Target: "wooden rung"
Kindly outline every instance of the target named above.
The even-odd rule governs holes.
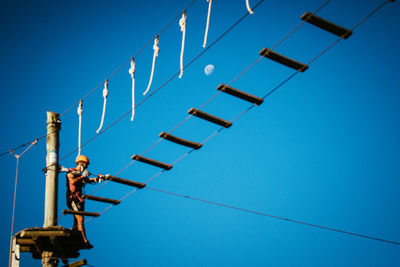
[[[131,157],[134,160],[140,161],[154,166],[162,168],[166,170],[170,170],[173,166],[168,164],[151,159],[136,154]]]
[[[90,200],[98,201],[108,203],[114,204],[115,205],[120,204],[121,201],[119,200],[110,199],[96,196],[90,195],[83,195],[82,198]]]
[[[199,150],[202,146],[202,144],[190,141],[177,137],[165,132],[161,132],[159,136],[161,136],[160,137],[175,143],[185,146],[190,147],[197,150],[198,148]]]
[[[105,180],[107,180],[123,184],[139,188],[140,189],[145,187],[147,185],[144,183],[142,183],[129,180],[113,176],[109,175],[106,175],[105,178]]]
[[[305,12],[301,17],[301,19],[313,25],[322,29],[338,36],[344,39],[347,39],[352,33],[352,31],[337,25],[328,21],[309,12]]]
[[[95,217],[99,217],[100,215],[100,213],[91,212],[79,211],[67,210],[63,210],[62,212],[64,215],[67,214],[79,215]]]
[[[83,260],[75,261],[75,262],[64,265],[61,267],[79,267],[85,265],[87,265],[87,260],[85,259],[81,259]]]
[[[192,108],[187,112],[190,114],[198,117],[211,122],[217,124],[226,128],[229,128],[232,124],[232,122],[227,121],[209,114],[197,109],[193,108]]]
[[[262,56],[266,57],[277,62],[289,67],[295,69],[300,72],[303,72],[308,69],[308,65],[298,62],[292,59],[288,58],[269,49],[265,48],[263,48],[260,52],[259,54]]]
[[[256,105],[258,105],[262,104],[264,100],[263,99],[258,97],[236,89],[224,84],[220,84],[217,89],[221,91],[231,95],[242,99],[252,103]]]

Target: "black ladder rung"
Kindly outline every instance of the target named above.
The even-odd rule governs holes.
[[[295,69],[300,72],[303,72],[308,69],[308,65],[304,64],[284,56],[273,51],[269,49],[265,48],[263,48],[259,53],[260,55],[268,58],[284,65],[291,68]]]
[[[86,195],[86,194],[81,197],[85,199],[92,200],[102,202],[114,204],[115,205],[120,204],[121,201],[119,200],[110,199],[102,197],[95,196],[91,195]]]
[[[187,112],[190,114],[198,117],[211,122],[217,124],[226,128],[229,128],[232,124],[232,122],[227,121],[209,114],[197,109],[193,108],[192,108]]]
[[[80,211],[68,210],[64,210],[61,212],[65,215],[66,214],[81,215],[84,216],[99,217],[100,215],[100,213],[90,212]]]
[[[250,94],[231,87],[227,85],[223,84],[220,84],[217,89],[221,91],[231,95],[242,99],[252,103],[256,105],[258,105],[262,104],[264,100],[261,98]]]
[[[135,154],[131,157],[134,161],[135,160],[145,163],[158,167],[162,168],[166,170],[170,170],[173,166],[169,164],[168,164],[158,161]]]
[[[109,175],[106,175],[105,178],[105,180],[109,180],[110,181],[119,183],[131,186],[136,187],[140,189],[145,187],[147,185],[144,183],[142,183],[125,179]]]
[[[177,137],[165,132],[161,132],[159,136],[167,140],[184,146],[190,147],[197,150],[198,149],[199,149],[203,146],[201,145],[203,144],[190,141]]]
[[[347,39],[352,33],[352,31],[340,26],[335,24],[315,15],[310,12],[305,12],[301,17],[301,19],[313,25],[322,29],[338,36],[344,39]]]

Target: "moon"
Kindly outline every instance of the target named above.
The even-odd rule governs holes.
[[[210,64],[206,66],[204,70],[205,73],[208,77],[214,70],[214,65]]]

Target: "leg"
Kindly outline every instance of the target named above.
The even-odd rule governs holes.
[[[72,216],[74,217],[74,222],[72,230],[73,229],[77,229],[77,218],[76,217],[77,215]]]
[[[77,221],[77,227],[80,232],[81,232],[82,236],[83,239],[86,244],[88,241],[86,237],[86,235],[84,225],[84,216],[80,215],[75,215],[75,217]]]

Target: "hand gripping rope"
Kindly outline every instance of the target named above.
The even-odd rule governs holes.
[[[208,3],[209,1],[208,13],[207,17],[207,21],[205,33],[203,47],[204,49],[206,46],[208,33],[209,27],[210,16],[211,10],[212,0],[207,0]]]
[[[254,13],[251,8],[249,2],[249,0],[246,0],[246,6],[248,11],[252,16]]]
[[[186,12],[184,11],[183,10],[182,17],[179,22],[180,27],[182,32],[182,45],[180,57],[180,73],[179,77],[180,79],[183,75],[183,60],[184,48],[185,42],[186,24]]]
[[[79,115],[79,119],[78,136],[78,157],[81,153],[81,125],[82,121],[83,105],[83,100],[80,100],[79,107],[78,105],[77,114]]]
[[[133,57],[132,56],[131,62],[131,66],[129,70],[129,74],[131,75],[132,81],[132,112],[131,121],[133,121],[135,113],[135,61]]]
[[[99,133],[102,128],[104,120],[106,108],[107,97],[109,93],[108,90],[108,80],[106,80],[104,84],[103,95],[104,100],[103,105],[103,111],[101,121],[99,128],[96,132]]]
[[[150,78],[148,86],[146,90],[143,94],[144,95],[146,95],[149,90],[151,86],[154,72],[155,64],[155,60],[158,56],[159,50],[160,50],[158,46],[159,40],[157,35],[154,40],[153,50],[154,50],[153,58],[152,67]]]

